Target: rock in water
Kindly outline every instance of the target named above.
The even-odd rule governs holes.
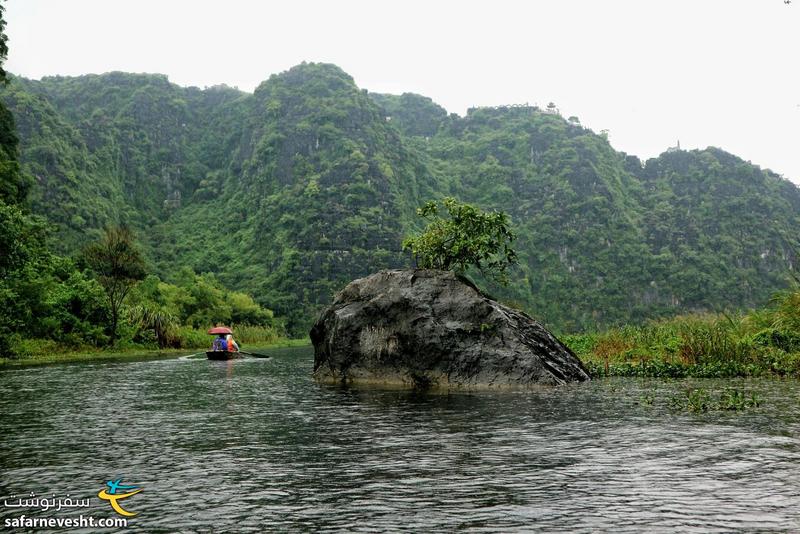
[[[351,384],[383,384],[422,388],[466,388],[530,386],[536,384],[559,384],[590,379],[588,374],[575,354],[530,316],[490,299],[467,280],[451,272],[432,270],[387,270],[353,281],[337,294],[333,302],[321,315],[309,333],[315,349],[314,377],[321,382]]]

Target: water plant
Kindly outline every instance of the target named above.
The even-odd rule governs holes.
[[[749,395],[743,391],[734,389],[727,389],[721,393],[718,403],[718,409],[723,410],[739,411],[754,407],[760,406],[762,402],[760,396],[752,391]]]
[[[615,328],[599,333],[564,336],[563,340],[580,358],[593,377],[622,376],[673,378],[720,378],[770,376],[800,376],[800,285],[793,290],[775,296],[772,307],[737,315],[700,313]]]
[[[687,392],[687,401],[686,406],[688,411],[697,413],[700,412],[707,412],[712,406],[710,394],[705,389],[692,389]]]
[[[639,401],[641,405],[648,406],[652,406],[655,401],[655,395],[653,391],[649,391],[640,395],[640,399]]]
[[[748,392],[732,388],[727,388],[714,398],[709,391],[703,388],[689,388],[682,394],[673,395],[668,402],[669,408],[674,411],[686,411],[694,413],[703,413],[711,411],[741,411],[758,407],[762,404],[761,396],[754,392]]]

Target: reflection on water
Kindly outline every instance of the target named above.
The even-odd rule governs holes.
[[[738,383],[763,397],[762,408],[745,413],[673,414],[666,407],[668,397],[686,388],[686,382],[612,380],[530,392],[485,392],[433,395],[377,390],[349,390],[318,386],[310,380],[312,354],[306,349],[273,350],[273,358],[217,362],[195,359],[51,366],[0,372],[0,498],[32,492],[94,498],[106,480],[120,478],[145,488],[125,505],[140,514],[130,523],[145,531],[261,532],[266,531],[452,531],[456,529],[497,532],[533,530],[558,531],[797,531],[800,527],[800,407],[795,381],[754,381]],[[722,388],[730,382],[697,381],[707,389]],[[644,393],[657,399],[652,407],[639,403]],[[110,515],[95,498],[92,513]],[[0,517],[13,517],[18,513],[0,508]]]

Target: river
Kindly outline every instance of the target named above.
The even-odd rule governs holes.
[[[317,385],[310,377],[313,356],[310,348],[271,350],[271,358],[220,362],[189,358],[134,362],[57,365],[0,371],[0,519],[28,517],[120,517],[97,494],[110,479],[143,489],[119,504],[135,513],[127,530],[152,532],[379,531],[450,532],[461,529],[474,532],[800,531],[800,404],[797,381],[679,381],[616,379],[532,391],[425,394],[394,390],[337,388]],[[693,386],[715,391],[731,385],[759,393],[763,405],[743,412],[675,413],[667,400]],[[89,507],[43,511],[18,505],[33,492],[38,497],[89,499]]]

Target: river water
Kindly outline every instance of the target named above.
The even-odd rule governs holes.
[[[0,520],[28,517],[120,517],[96,495],[110,479],[144,490],[119,504],[136,514],[127,530],[152,532],[379,531],[446,532],[458,530],[489,532],[800,531],[800,401],[797,381],[674,381],[615,379],[534,391],[427,394],[375,389],[350,390],[316,385],[310,378],[313,354],[309,348],[271,350],[271,358],[218,362],[190,358],[118,363],[85,363],[0,371]],[[668,407],[669,399],[691,387],[702,387],[712,392],[731,385],[760,394],[762,406],[742,412],[677,413]],[[38,497],[90,499],[89,507],[44,511],[18,506],[33,492]]]

